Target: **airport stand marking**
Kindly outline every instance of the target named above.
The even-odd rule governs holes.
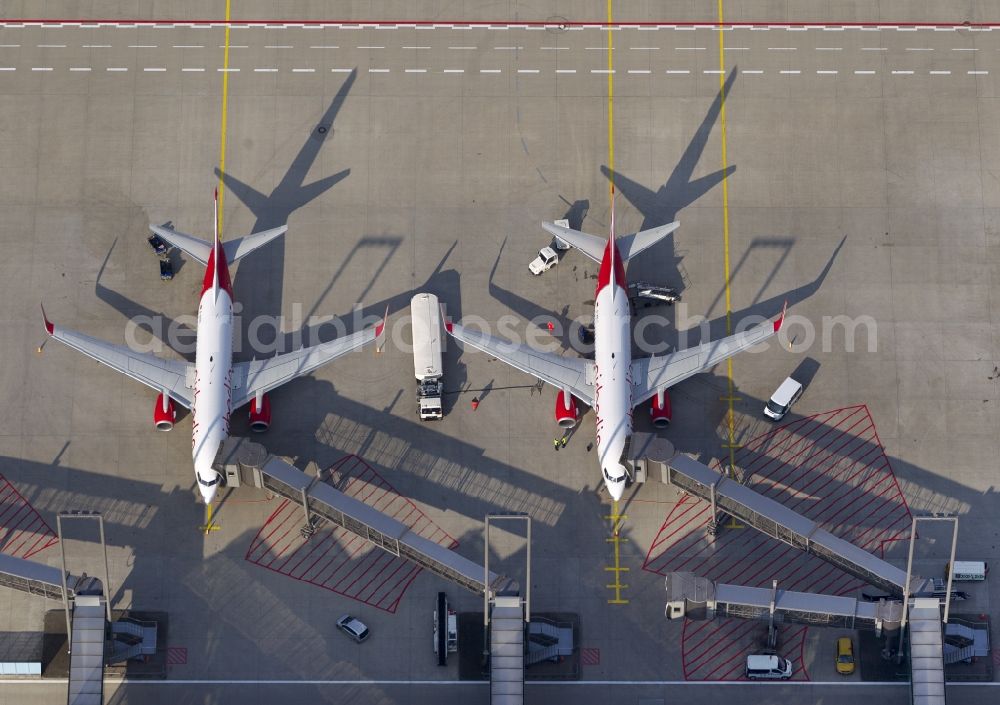
[[[604,571],[614,573],[614,582],[606,585],[607,589],[614,590],[614,598],[606,600],[608,604],[628,604],[629,600],[622,598],[621,592],[629,586],[621,582],[621,573],[629,571],[629,568],[621,565],[621,558],[620,549],[621,543],[627,541],[619,535],[626,516],[619,513],[618,501],[613,501],[611,514],[604,517],[611,521],[612,534],[605,541],[614,545],[613,558],[614,562],[612,566],[605,566]]]
[[[167,647],[166,660],[167,665],[186,665],[188,656],[187,647],[172,646]]]
[[[595,666],[600,665],[600,648],[587,647],[581,649],[581,664],[588,666]]]

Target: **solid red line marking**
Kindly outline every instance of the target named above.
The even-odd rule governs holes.
[[[390,578],[397,572],[404,562],[403,560],[386,553],[379,549],[379,551],[386,560],[382,561],[383,565],[366,583],[357,589],[357,594],[362,596],[375,582],[375,585],[368,598],[373,598],[380,586],[384,585],[384,581]],[[387,569],[394,565],[398,567],[389,576],[382,578],[382,582],[376,583]]]
[[[329,573],[323,577],[323,584],[329,589],[336,590],[336,585],[345,578],[337,576],[343,571],[349,576],[356,567],[351,564],[359,553],[370,546],[369,542],[359,537],[353,536],[347,543],[339,556],[335,556],[329,566]],[[342,562],[337,562],[341,556],[343,558]],[[337,582],[330,582],[336,580]]]
[[[262,535],[265,528],[266,528],[275,521],[276,517],[280,514],[284,517],[282,521],[287,520],[287,516],[283,514],[283,510],[290,500],[284,499],[265,522],[252,543],[247,555],[249,556],[251,551],[258,545],[263,544],[281,526],[277,523],[266,535]]]
[[[683,517],[693,510],[699,510],[710,509],[710,505],[697,498],[695,498],[690,495],[684,495],[684,498],[676,504],[667,520],[661,528],[661,533],[669,523],[675,522],[679,525],[662,539],[658,537],[651,548],[659,545],[683,529],[689,527],[691,519],[682,521]],[[687,505],[684,510],[674,517],[674,512],[680,508],[685,502]],[[684,502],[689,499],[690,501]]]
[[[862,420],[860,420],[846,430],[841,430],[835,427],[831,427],[819,437],[813,440],[811,444],[792,457],[796,458],[804,452],[808,452],[807,456],[796,464],[792,464],[789,459],[788,464],[790,469],[779,478],[771,479],[775,484],[789,484],[787,478],[797,471],[810,467],[810,463],[817,462],[817,458],[825,458],[829,449],[852,430]],[[825,444],[820,442],[831,433],[835,434]]]
[[[752,476],[762,473],[773,461],[780,461],[801,444],[808,444],[812,442],[811,434],[828,426],[826,418],[822,420],[817,416],[806,419],[809,423],[803,424],[803,428],[792,431],[791,426],[785,427],[780,431],[780,435],[775,435],[770,439],[776,442],[764,448],[762,444],[758,444],[753,447],[746,446],[740,450],[738,457],[742,460],[743,456],[752,455],[750,462],[742,462],[748,473]]]
[[[377,601],[380,604],[391,596],[396,595],[395,601],[398,602],[401,593],[399,593],[400,586],[407,582],[411,570],[415,568],[419,572],[420,568],[402,560],[397,560],[400,566],[389,576],[383,582],[381,587],[386,589],[385,595]],[[389,587],[389,582],[400,569],[406,567],[412,569],[408,570]]]
[[[729,623],[723,625],[713,633],[706,636],[714,641],[709,644],[705,650],[700,653],[687,664],[692,671],[704,670],[711,667],[712,660],[720,657],[720,655],[732,648],[736,648],[736,642],[751,633],[758,624],[752,620],[743,620],[729,617]],[[698,679],[707,679],[704,674]],[[698,645],[704,643],[704,638]]]
[[[9,545],[11,538],[19,532],[18,527],[25,517],[30,516],[30,511],[26,511],[27,508],[22,505],[18,507],[15,513],[10,518],[9,523],[2,528],[7,531],[3,538],[5,545]]]
[[[317,578],[321,571],[313,572],[316,565],[326,558],[327,555],[339,545],[339,543],[331,532],[319,543],[323,548],[322,552],[315,558],[312,563],[299,574],[300,579],[307,580],[311,580]]]
[[[783,448],[780,454],[762,456],[769,459],[766,464],[754,470],[755,475],[763,474],[773,463],[785,464],[796,467],[792,461],[800,455],[816,447],[825,436],[838,430],[838,425],[844,421],[840,420],[837,424],[818,423],[806,433],[796,435],[796,442]],[[792,455],[788,453],[801,445],[802,449]],[[819,431],[824,432],[815,439],[812,434]],[[854,416],[855,411],[847,417]]]
[[[372,553],[365,557],[365,562],[367,566],[359,575],[355,576],[357,572],[357,567],[342,578],[334,587],[338,587],[346,580],[355,575],[354,579],[344,588],[345,592],[351,592],[355,584],[365,576],[379,561],[385,554],[380,549],[376,553]],[[367,559],[372,558],[372,560]]]
[[[420,573],[419,568],[411,572],[411,576],[402,589],[399,596],[391,605],[388,611],[395,613],[396,610],[402,597],[405,592]]]
[[[25,507],[23,504],[15,503],[11,503],[4,508],[2,514],[0,514],[0,530],[12,530],[17,522],[11,521],[23,511]]]
[[[809,435],[801,433],[797,426],[812,423],[818,425],[825,426],[829,419],[839,414],[844,411],[853,409],[856,407],[844,407],[834,410],[823,412],[799,419],[779,427],[776,429],[750,440],[741,450],[756,452],[763,446],[765,442],[778,434],[785,433],[802,436]],[[768,448],[768,453],[772,450]]]
[[[18,530],[14,536],[6,542],[7,547],[11,547],[11,553],[16,556],[31,538],[37,534],[31,529],[40,521],[36,515],[29,514],[30,523],[24,528]]]
[[[705,634],[703,638],[692,644],[684,644],[685,650],[696,655],[688,663],[692,668],[696,668],[695,664],[706,657],[710,657],[721,648],[726,648],[727,641],[731,641],[736,638],[737,633],[755,626],[755,622],[733,618],[728,618],[709,633]],[[699,649],[703,644],[707,645],[703,651]]]
[[[366,546],[368,542],[348,532],[348,538],[344,543],[340,551],[333,554],[327,563],[322,566],[316,573],[314,579],[320,582],[330,590],[329,584],[346,565]]]
[[[275,28],[296,28],[331,25],[335,28],[408,28],[416,26],[452,29],[528,28],[537,27],[557,29],[569,27],[587,29],[630,29],[642,27],[657,27],[667,29],[678,27],[693,27],[697,29],[738,28],[795,28],[818,29],[830,28],[891,30],[901,28],[991,29],[1000,27],[1000,22],[966,22],[860,21],[837,22],[821,21],[753,20],[720,22],[716,19],[696,20],[644,20],[636,21],[568,20],[559,22],[531,20],[518,21],[502,20],[411,20],[307,19],[210,19],[54,18],[5,18],[0,24],[7,26],[45,26],[62,25],[71,28],[107,25],[117,28],[152,27],[180,27],[247,28],[252,27]]]
[[[301,557],[296,564],[288,568],[286,572],[290,575],[294,576],[302,564],[308,559],[321,547],[326,543],[324,540],[326,532],[319,532],[313,536],[300,546],[296,553],[302,553]]]
[[[35,550],[30,551],[25,554],[23,558],[27,559],[51,546],[52,546],[59,542],[57,537],[51,537],[44,545]]]
[[[882,466],[878,465],[878,457],[867,459],[870,454],[879,452],[877,447],[872,446],[870,450],[857,461],[853,467],[857,468],[852,474],[840,480],[840,485],[829,497],[829,504],[822,509],[813,519],[819,523],[827,521],[824,516],[840,503],[845,501],[849,504],[857,500],[850,496],[856,493],[868,483],[873,476],[878,476],[884,467],[884,461]],[[858,475],[867,474],[861,481],[857,481]]]

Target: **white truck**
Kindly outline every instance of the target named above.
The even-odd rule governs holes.
[[[447,666],[447,654],[458,652],[457,613],[450,608],[445,592],[439,592],[437,598],[437,604],[434,614],[434,651],[438,658],[438,666]]]
[[[540,275],[557,264],[559,260],[557,253],[549,246],[541,248],[537,257],[529,263],[528,267],[530,272],[535,275]]]
[[[414,370],[417,386],[418,415],[421,420],[438,420],[443,418],[442,396],[443,392],[442,341],[442,327],[440,307],[437,296],[427,293],[421,293],[414,296],[411,300],[412,334],[413,340]]]

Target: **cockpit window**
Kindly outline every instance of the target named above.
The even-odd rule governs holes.
[[[626,475],[624,474],[618,477],[612,477],[604,467],[602,469],[604,476],[609,482],[616,483],[624,482]]]
[[[206,481],[202,479],[199,474],[197,477],[198,483],[204,486],[213,486],[217,484],[220,480],[220,476],[218,474],[212,481]]]

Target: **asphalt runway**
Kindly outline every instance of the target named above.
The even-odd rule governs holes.
[[[109,685],[110,702],[272,702],[289,697],[275,681],[304,681],[310,701],[350,702],[486,702],[483,686],[410,684],[457,679],[457,667],[437,668],[430,644],[434,595],[444,588],[460,611],[476,610],[481,601],[420,572],[389,611],[256,564],[247,553],[281,501],[244,489],[227,495],[217,514],[221,530],[202,536],[184,417],[171,434],[153,432],[151,392],[52,342],[44,346],[38,301],[56,322],[117,343],[134,333],[125,323],[140,316],[154,331],[134,334],[143,344],[166,338],[185,354],[169,327],[193,315],[203,271],[181,257],[175,280],[162,283],[145,239],[148,223],[170,222],[185,232],[210,236],[227,78],[224,231],[227,238],[287,223],[285,238],[241,262],[233,276],[242,307],[241,341],[253,334],[272,350],[315,316],[379,314],[389,305],[395,339],[383,354],[356,353],[271,395],[275,423],[260,439],[271,451],[326,468],[354,454],[474,560],[482,557],[482,522],[486,512],[523,511],[533,516],[532,608],[581,614],[583,647],[599,656],[581,675],[590,685],[527,685],[527,700],[716,698],[712,685],[683,686],[682,625],[664,620],[662,575],[643,568],[663,529],[686,505],[656,478],[630,491],[622,505],[620,604],[609,604],[610,510],[592,452],[593,418],[588,412],[564,451],[552,452],[554,392],[496,361],[449,346],[446,356],[447,417],[422,425],[414,413],[412,367],[401,322],[412,294],[431,290],[459,318],[567,321],[590,314],[596,266],[574,252],[538,279],[525,266],[549,238],[538,223],[565,216],[601,236],[610,224],[607,32],[597,27],[454,26],[491,18],[476,6],[427,26],[241,26],[226,28],[189,21],[224,17],[222,9],[174,5],[179,14],[156,26],[102,24],[0,27],[0,356],[2,475],[24,498],[8,546],[56,566],[59,558],[46,528],[63,509],[99,509],[106,517],[115,607],[169,611],[171,647],[186,655],[168,670],[176,685]],[[784,377],[802,369],[812,379],[785,424],[863,405],[909,512],[958,512],[962,559],[997,559],[998,354],[992,308],[1000,243],[1000,42],[987,28],[778,26],[779,17],[773,27],[628,26],[613,30],[615,219],[621,233],[679,220],[679,231],[629,268],[629,277],[679,287],[684,298],[653,331],[667,343],[726,333],[726,250],[732,323],[790,308],[786,344],[733,359],[732,440],[726,366],[671,389],[675,419],[665,434],[679,450],[717,461],[776,428],[760,416],[763,404]],[[728,685],[749,701],[769,702],[806,689],[809,701],[850,702],[866,687],[888,703],[906,702],[906,688],[833,683],[832,637],[812,628],[802,642],[802,661],[815,683],[762,688]],[[0,600],[4,631],[32,631],[55,605],[15,593]],[[64,685],[3,685],[0,702],[62,702]],[[93,536],[82,533],[66,541],[70,568],[97,573]],[[348,611],[372,627],[372,640],[358,647],[335,632],[334,621]],[[363,7],[310,4],[298,19],[363,19]],[[985,702],[992,689],[962,685],[948,691],[956,702]],[[669,20],[714,20],[715,3],[695,3]],[[512,538],[493,560],[516,571],[523,545]],[[975,609],[996,614],[997,588],[991,583],[977,592]],[[274,19],[273,2],[239,8],[241,18]],[[936,18],[991,20],[952,2]],[[940,545],[927,542],[917,557],[929,567],[946,561]],[[615,16],[653,20],[645,3],[627,3]],[[668,558],[698,561],[706,546],[692,543]],[[381,7],[403,19],[433,5]],[[583,20],[602,21],[603,2],[579,9]],[[535,6],[517,20],[544,20],[559,13]],[[873,444],[870,433],[842,424],[837,431]],[[869,21],[867,3],[837,9]],[[850,501],[868,517],[863,484]],[[844,463],[869,461],[845,444]],[[620,691],[600,681],[647,681]],[[13,4],[3,14],[24,17],[29,3]],[[748,4],[734,20],[760,18]],[[897,21],[923,19],[904,7]],[[259,323],[282,315],[281,330]]]

